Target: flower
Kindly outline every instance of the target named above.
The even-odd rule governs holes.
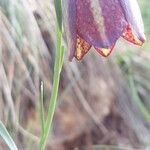
[[[125,39],[134,44],[141,46],[145,40],[144,30],[143,23],[140,11],[137,0],[64,0],[63,5],[63,11],[64,25],[68,46],[70,53],[69,59],[71,60],[75,57],[77,60],[81,60],[85,54],[89,51],[92,46],[96,49],[97,52],[104,56],[108,56],[111,52],[114,47],[116,42],[121,36]]]

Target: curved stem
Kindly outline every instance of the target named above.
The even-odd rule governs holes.
[[[62,45],[62,13],[61,4],[61,0],[54,0],[55,9],[57,18],[57,28],[56,26],[57,32],[56,31],[57,37],[57,45],[55,55],[54,73],[53,78],[53,85],[51,94],[50,101],[48,109],[48,114],[45,125],[40,138],[39,149],[40,150],[44,150],[46,145],[46,141],[48,137],[50,129],[51,129],[52,122],[56,106],[58,92],[60,77],[60,75],[64,58],[64,47]]]
[[[62,35],[58,28],[57,29],[57,45],[55,57],[54,75],[53,81],[53,85],[51,95],[50,101],[48,109],[48,114],[46,122],[44,128],[44,132],[42,134],[40,139],[39,150],[44,150],[46,144],[46,140],[48,136],[51,126],[53,117],[54,116],[54,112],[56,107],[57,96],[58,94],[58,90],[60,78],[60,74],[62,66],[63,61],[62,63],[61,61],[63,60],[64,55],[65,54],[60,51],[62,50],[61,41]]]

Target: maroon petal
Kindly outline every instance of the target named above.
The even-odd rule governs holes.
[[[117,40],[122,34],[124,30],[127,25],[127,22],[125,18],[124,13],[120,4],[119,0],[76,0],[77,8],[77,31],[78,35],[89,43],[89,44],[95,46],[93,47],[98,47],[107,48],[114,44]]]
[[[136,37],[137,39],[143,43],[146,39],[144,34],[144,30],[143,23],[139,7],[137,1],[138,0],[120,0],[120,2],[124,12],[126,20],[127,20],[128,24],[126,31],[132,33],[132,36]],[[126,39],[130,41],[128,37],[126,36],[123,37],[127,37]],[[137,44],[136,42],[135,44]],[[131,34],[130,35],[131,37]]]
[[[123,38],[132,43],[140,46],[142,45],[144,41],[142,40],[144,39],[139,39],[133,31],[131,27],[128,25],[124,31],[123,35],[122,36]]]
[[[114,43],[113,45],[108,48],[96,48],[96,51],[103,56],[106,57],[110,55],[115,45]]]
[[[64,0],[62,4],[64,5],[62,5],[63,11],[62,10],[63,14],[63,20],[65,32],[66,37],[67,41],[67,45],[70,53],[69,58],[70,62],[73,58],[76,50],[77,33],[77,28],[76,24],[77,20],[76,11],[76,0]]]
[[[91,46],[91,45],[84,40],[79,36],[77,36],[77,38],[76,51],[74,56],[77,60],[81,60],[86,53],[90,50]]]

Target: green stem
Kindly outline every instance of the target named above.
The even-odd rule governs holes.
[[[51,129],[52,122],[56,106],[58,91],[60,78],[60,74],[62,69],[63,60],[64,56],[64,47],[62,45],[62,13],[61,4],[61,0],[54,0],[55,9],[57,18],[57,36],[57,44],[55,56],[54,74],[53,81],[53,85],[51,94],[50,101],[48,109],[48,114],[46,122],[40,138],[39,149],[40,150],[44,150],[46,145],[46,141],[48,137],[50,129]]]
[[[56,106],[57,97],[58,93],[58,90],[60,78],[60,74],[62,66],[61,64],[60,66],[60,63],[62,60],[64,53],[62,55],[61,48],[62,50],[61,41],[62,35],[60,31],[59,32],[59,28],[57,28],[57,45],[55,57],[54,75],[53,82],[53,87],[52,89],[50,101],[48,111],[48,116],[45,124],[44,131],[42,134],[40,139],[39,150],[44,150],[46,144],[46,140],[48,136],[51,126],[54,113]]]

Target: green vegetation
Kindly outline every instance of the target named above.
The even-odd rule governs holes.
[[[22,0],[0,0],[0,91],[0,126],[0,136],[2,137],[0,141],[0,149],[7,149],[7,145],[11,150],[17,150],[16,144],[21,149],[42,149],[46,146],[47,149],[54,148],[58,149],[65,145],[67,149],[74,144],[82,147],[83,141],[90,142],[86,145],[95,144],[95,150],[101,150],[105,149],[112,150],[127,150],[127,147],[144,147],[149,148],[150,143],[146,141],[147,135],[143,139],[138,135],[147,133],[150,122],[150,30],[150,0],[139,0],[144,22],[146,36],[147,40],[142,47],[135,47],[124,41],[120,40],[117,45],[111,57],[114,61],[107,59],[103,63],[103,58],[96,56],[92,53],[80,63],[74,62],[69,63],[66,58],[61,76],[60,75],[64,59],[64,42],[62,39],[62,20],[60,4],[55,1],[56,14],[55,14],[53,1],[45,0],[30,1]],[[118,81],[120,76],[109,66],[114,63],[121,71],[121,75],[122,79],[126,84],[121,91],[125,92],[124,88],[130,92],[129,96],[133,100],[128,105],[133,104],[127,110],[131,110],[134,105],[133,111],[137,112],[137,118],[142,118],[139,127],[134,120],[131,124],[128,120],[127,125],[132,128],[134,133],[131,137],[137,139],[139,145],[132,139],[128,139],[130,132],[129,128],[125,126],[119,126],[124,118],[130,118],[132,111],[123,112],[122,108],[117,115],[117,109],[112,113],[115,104],[114,100],[121,98],[115,93],[117,82],[112,76],[118,75]],[[53,125],[52,122],[55,108],[56,107],[56,114]],[[58,92],[59,79],[61,79],[60,87]],[[58,20],[56,29],[56,20],[54,16],[56,16]],[[66,135],[68,129],[72,134]],[[117,119],[117,123],[118,129],[114,124]],[[98,145],[103,142],[107,145]],[[99,74],[99,66],[102,67]],[[56,105],[57,95],[58,97],[58,103]],[[97,134],[101,134],[99,140]],[[91,91],[87,92],[89,86]],[[50,129],[52,129],[50,136],[49,133]],[[128,116],[124,117],[125,112]],[[96,134],[93,130],[97,129]],[[109,143],[115,143],[114,146]],[[139,133],[143,129],[143,133]],[[117,139],[115,142],[112,140]],[[141,130],[135,130],[140,128]],[[56,145],[61,147],[55,147]]]

